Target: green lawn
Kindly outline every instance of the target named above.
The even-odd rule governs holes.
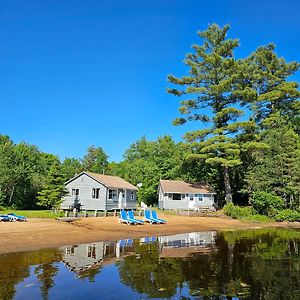
[[[48,210],[2,210],[1,212],[0,210],[0,214],[15,213],[13,214],[24,216],[30,218],[53,218],[65,216],[63,212],[53,213],[52,211]]]

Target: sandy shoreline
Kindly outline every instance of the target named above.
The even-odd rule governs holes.
[[[167,225],[152,225],[148,224],[137,226],[130,226],[118,223],[117,217],[97,218],[83,218],[72,223],[67,223],[50,219],[31,219],[26,223],[17,223],[19,222],[10,223],[0,222],[0,254],[6,253],[27,251],[71,245],[107,240],[110,241],[127,238],[138,238],[151,235],[151,236],[166,235],[187,232],[217,230],[227,230],[255,228],[274,226],[295,227],[300,227],[299,223],[292,226],[286,223],[259,223],[242,221],[219,217],[196,217],[180,216],[160,215],[167,220]]]

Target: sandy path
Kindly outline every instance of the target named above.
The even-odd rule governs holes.
[[[219,217],[200,217],[160,215],[167,220],[167,225],[152,225],[148,224],[137,226],[130,226],[123,224],[119,224],[116,217],[83,218],[72,223],[65,223],[60,221],[49,219],[31,219],[26,223],[17,223],[19,222],[9,223],[0,222],[0,253],[4,253],[25,251],[56,247],[72,244],[86,243],[104,240],[115,240],[123,238],[136,238],[151,235],[164,235],[187,232],[228,229],[241,229],[274,226],[281,226],[284,224],[276,224],[247,222]]]

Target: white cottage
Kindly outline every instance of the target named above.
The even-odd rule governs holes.
[[[198,210],[202,208],[214,209],[214,196],[215,192],[209,186],[198,183],[190,183],[182,181],[168,180],[160,180],[158,189],[159,199],[158,205],[160,209],[185,209]]]
[[[133,185],[121,178],[116,176],[111,176],[88,172],[82,172],[66,182],[65,185],[70,194],[64,197],[61,205],[61,209],[73,209],[74,207],[86,210],[102,210],[127,209],[136,209],[137,205],[137,198],[136,196],[137,188]]]

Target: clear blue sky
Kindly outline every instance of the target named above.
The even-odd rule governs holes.
[[[159,136],[170,134],[176,141],[180,141],[188,126],[175,127],[170,123],[178,114],[179,99],[166,93],[167,82],[166,77],[170,72],[178,76],[186,74],[182,61],[186,53],[190,51],[191,44],[200,42],[195,32],[206,29],[208,23],[231,24],[230,37],[240,38],[241,46],[236,55],[240,57],[247,55],[261,45],[273,42],[277,45],[277,53],[289,60],[300,60],[300,24],[299,20],[300,4],[299,0],[271,1],[244,1],[158,0],[148,1],[140,0],[130,1],[68,0],[18,1],[2,1],[0,11],[0,105],[0,133],[9,135],[15,142],[25,141],[38,146],[40,150],[64,157],[82,157],[89,145],[102,146],[112,160],[120,161],[124,152],[131,144],[144,135],[149,139],[155,139]],[[299,74],[295,77],[299,82]]]

